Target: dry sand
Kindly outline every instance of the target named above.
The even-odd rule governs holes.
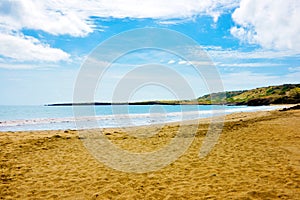
[[[300,110],[281,112],[277,111],[265,112],[232,114],[227,116],[225,126],[217,144],[206,158],[199,159],[198,154],[203,140],[208,128],[205,120],[200,124],[195,138],[189,149],[175,162],[157,171],[139,174],[122,172],[112,169],[97,161],[93,157],[84,146],[76,131],[43,131],[21,132],[0,132],[0,148],[1,170],[0,199],[300,199]],[[104,129],[105,133],[110,140],[121,148],[136,152],[152,151],[159,148],[168,143],[178,129],[178,125],[173,124],[164,126],[159,133],[149,138],[136,138],[121,129]],[[159,128],[153,126],[127,130],[139,134],[143,134]],[[187,132],[194,125],[188,124],[184,127]]]

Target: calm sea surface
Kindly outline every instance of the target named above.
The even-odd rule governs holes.
[[[187,105],[129,105],[121,105],[115,106],[77,106],[73,108],[72,106],[55,106],[51,107],[45,106],[0,106],[0,131],[13,131],[36,130],[48,130],[71,129],[96,128],[99,127],[105,128],[112,127],[119,127],[155,124],[210,117],[212,116],[221,115],[237,112],[250,112],[262,110],[272,110],[282,108],[279,106],[261,106],[257,107],[235,106]]]

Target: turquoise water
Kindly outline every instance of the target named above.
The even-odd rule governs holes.
[[[109,127],[115,127],[134,126],[155,124],[202,118],[205,118],[218,115],[222,115],[235,112],[251,112],[261,110],[271,110],[281,108],[277,106],[261,106],[257,107],[237,106],[187,105],[131,105],[117,106],[77,106],[75,110],[81,110],[74,115],[74,109],[70,106],[55,106],[51,107],[43,106],[0,106],[0,131],[13,131],[36,130],[49,130],[70,129],[95,128],[100,127],[104,128]]]

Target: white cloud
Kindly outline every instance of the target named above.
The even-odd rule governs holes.
[[[158,24],[163,25],[176,25],[184,23],[188,21],[190,19],[170,19],[168,20],[162,20],[158,22]]]
[[[84,37],[96,30],[103,30],[103,27],[94,22],[94,17],[107,18],[151,18],[160,21],[176,20],[180,22],[191,19],[197,16],[205,15],[213,17],[214,21],[217,21],[219,15],[229,10],[238,5],[238,0],[179,0],[170,2],[169,0],[149,0],[145,1],[135,0],[128,0],[124,1],[120,0],[90,0],[86,1],[76,0],[69,1],[61,0],[57,1],[47,0],[0,0],[0,29],[1,33],[0,44],[1,48],[0,53],[1,56],[21,61],[39,61],[54,62],[67,59],[69,55],[61,49],[53,48],[46,44],[41,43],[38,39],[21,34],[23,29],[34,30],[40,30],[53,35],[69,35],[75,37]]]
[[[189,64],[197,66],[211,66],[215,63],[208,61],[190,61],[186,64],[190,65]]]
[[[174,64],[175,62],[175,60],[172,60],[168,61],[168,64]]]
[[[300,0],[284,0],[286,1],[278,0],[241,0],[239,8],[238,8],[233,12],[232,17],[237,26],[231,28],[231,34],[243,41],[253,44],[259,44],[264,48],[282,50],[289,50],[300,51],[300,4]]]
[[[257,49],[250,51],[235,50],[229,49],[224,49],[218,46],[214,47],[215,46],[210,46],[206,47],[201,45],[201,49],[200,49],[196,47],[190,48],[189,51],[190,51],[196,55],[200,55],[203,53],[203,49],[210,56],[214,59],[219,59],[217,60],[224,59],[272,59],[281,58],[298,57],[300,53],[299,51],[287,50],[283,50],[279,51],[279,50],[258,49]]]
[[[187,64],[187,61],[181,60],[177,62],[179,63],[177,64],[182,65]]]
[[[290,67],[287,69],[291,72],[300,72],[300,66],[296,67]]]
[[[299,56],[299,52],[291,51],[277,51],[258,49],[254,50],[250,52],[248,51],[232,50],[224,49],[215,51],[217,50],[208,51],[208,53],[211,57],[221,59],[271,59],[286,58]]]
[[[0,68],[4,69],[17,70],[23,70],[32,69],[47,70],[56,68],[57,66],[53,64],[45,63],[24,63],[6,62],[0,62]]]
[[[4,63],[0,63],[0,68],[5,69],[10,69],[14,70],[15,69],[32,69],[36,68],[36,66],[27,64],[13,64],[9,63],[9,64]]]
[[[267,66],[269,67],[280,66],[283,64],[271,63],[266,62],[262,62],[256,63],[258,62],[255,62],[251,63],[217,63],[215,64],[219,67],[263,67]]]
[[[220,14],[238,5],[238,0],[179,0],[170,2],[169,0],[149,0],[145,1],[135,0],[91,0],[82,2],[81,0],[63,1],[41,0],[2,0],[0,3],[0,27],[11,30],[19,30],[23,28],[42,30],[54,35],[67,34],[74,36],[85,36],[93,31],[95,25],[90,16],[106,18],[108,17],[119,18],[149,18],[162,20],[175,19],[186,19],[201,15],[205,15],[212,16],[216,22]]]
[[[235,67],[239,68],[244,67],[265,67],[284,66],[288,65],[288,62],[281,62],[284,60],[298,59],[300,52],[289,50],[283,50],[281,51],[277,50],[257,49],[250,51],[244,51],[240,49],[235,50],[228,48],[229,49],[224,49],[218,46],[201,46],[201,48],[197,47],[192,47],[187,50],[195,56],[203,56],[203,52],[205,52],[217,67],[231,67],[235,68]]]
[[[149,0],[145,1],[135,0],[126,0],[128,1],[116,0],[113,1],[109,0],[103,0],[99,1],[90,1],[81,7],[82,9],[87,11],[88,10],[96,16],[102,17],[106,17],[123,18],[127,17],[132,18],[142,18],[165,19],[177,19],[188,18],[199,15],[205,15],[212,16],[216,22],[217,18],[218,20],[219,15],[225,11],[238,5],[238,0],[178,0],[170,2],[169,0]]]
[[[12,35],[0,33],[0,55],[14,60],[23,61],[36,61],[57,62],[63,60],[68,60],[70,55],[60,49],[55,48],[51,48],[49,45],[41,43],[40,41],[33,37],[25,36],[21,34],[17,35]]]
[[[77,2],[78,7],[77,10],[71,10],[70,7],[71,5],[64,7],[64,1],[50,1],[28,0],[5,0],[0,2],[0,20],[1,28],[8,30],[13,30],[17,31],[25,28],[36,30],[41,30],[54,35],[65,34],[69,34],[73,36],[82,36],[86,35],[92,31],[91,25],[87,20],[86,22],[88,16],[79,12],[80,7],[81,3]]]

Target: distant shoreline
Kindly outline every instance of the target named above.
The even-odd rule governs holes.
[[[89,106],[98,106],[117,105],[217,105],[236,106],[257,106],[284,105],[294,105],[298,103],[285,103],[267,104],[263,104],[265,103],[259,104],[250,105],[239,103],[213,103],[213,104],[197,102],[176,102],[178,101],[170,102],[151,101],[147,101],[145,102],[135,102],[121,103],[123,102],[117,103],[101,102],[81,103],[63,103],[45,104],[44,106]]]
[[[124,102],[116,103],[100,102],[82,103],[61,103],[47,104],[43,106],[80,106],[97,105],[135,105],[227,105],[225,104],[204,104],[196,102],[178,102],[174,101],[170,102],[150,101],[147,101],[143,102]]]

